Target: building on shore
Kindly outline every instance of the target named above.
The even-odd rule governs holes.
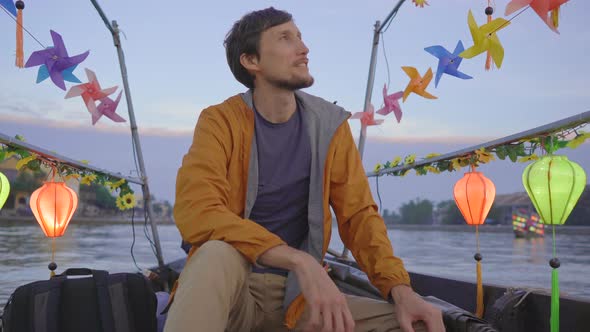
[[[78,206],[74,215],[74,220],[111,221],[133,219],[140,220],[144,218],[144,202],[141,193],[136,191],[135,195],[137,204],[133,210],[121,211],[116,207],[114,194],[104,187],[96,184],[88,185],[81,185],[79,180],[73,178],[65,182],[67,186],[76,192],[78,196]],[[7,200],[0,212],[0,218],[6,219],[15,218],[34,218],[30,206],[30,198],[33,192],[45,182],[49,173],[48,169],[42,168],[41,172],[32,172],[28,170],[18,171],[16,167],[18,159],[12,157],[0,162],[0,170],[8,179],[11,185],[11,189]],[[166,201],[153,201],[154,218],[162,222],[172,222],[172,205]]]

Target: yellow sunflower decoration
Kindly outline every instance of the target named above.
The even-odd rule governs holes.
[[[135,196],[131,193],[127,193],[127,194],[117,197],[116,203],[117,207],[121,210],[125,210],[134,208],[136,205],[136,200]]]
[[[416,7],[421,7],[422,9],[425,5],[429,5],[429,3],[425,0],[413,0],[412,2],[414,3]]]

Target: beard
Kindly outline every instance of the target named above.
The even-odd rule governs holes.
[[[268,80],[271,84],[282,89],[293,91],[305,88],[311,87],[314,82],[314,78],[308,74],[307,77],[294,77],[290,79],[276,79]]]

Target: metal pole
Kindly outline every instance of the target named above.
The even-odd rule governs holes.
[[[141,185],[143,184],[143,180],[139,178],[124,175],[120,173],[116,173],[111,171],[80,162],[54,152],[52,152],[32,144],[24,142],[8,136],[0,132],[0,143],[5,145],[30,151],[40,156],[45,159],[53,161],[57,161],[61,164],[80,170],[90,170],[97,173],[101,173],[117,179],[124,179],[128,182],[135,183]]]
[[[382,25],[377,20],[375,24],[371,55],[369,68],[369,72],[365,97],[364,107],[363,111],[366,112],[371,102],[372,93],[374,84],[374,80],[376,65],[376,61],[380,35],[384,26],[386,26],[398,11],[405,0],[399,0],[395,7],[392,10],[385,19]],[[358,144],[358,148],[361,160],[363,157],[366,138],[366,126],[361,123],[361,129]],[[349,251],[345,246],[342,254],[342,258],[347,258]]]
[[[378,20],[375,24],[371,55],[369,68],[369,72],[366,91],[363,111],[366,112],[371,102],[372,93],[374,84],[374,80],[376,65],[376,61],[380,35],[384,27],[388,25],[401,7],[405,0],[399,0],[395,7],[392,10],[385,19],[382,26]],[[358,147],[361,159],[363,158],[366,135],[366,126],[361,124],[361,130],[359,138]]]
[[[372,48],[366,92],[365,97],[364,107],[363,111],[367,112],[368,109],[371,102],[372,90],[373,90],[374,80],[376,65],[376,60],[378,48],[380,32],[380,21],[376,21],[374,28],[374,32]],[[361,160],[363,159],[364,149],[366,137],[366,127],[361,121],[361,127],[359,139],[358,144],[358,148]],[[341,257],[345,259],[348,258],[349,250],[345,246],[342,252]]]
[[[366,91],[363,111],[367,112],[368,109],[371,102],[372,93],[373,89],[375,72],[376,66],[376,60],[378,48],[380,32],[380,22],[376,21],[374,28],[374,32],[371,56],[369,70],[367,86]],[[361,123],[361,128],[359,140],[358,144],[358,148],[360,155],[362,161],[363,156],[366,136],[366,126]]]
[[[115,47],[117,48],[117,51],[124,88],[129,116],[132,138],[136,153],[140,170],[140,176],[143,181],[142,187],[145,207],[147,207],[148,217],[150,221],[157,258],[159,267],[164,267],[164,262],[157,228],[156,221],[153,217],[154,213],[151,203],[151,197],[143,157],[141,146],[137,130],[133,107],[124,55],[121,44],[119,30],[117,22],[113,21],[111,26],[101,8],[95,0],[91,0],[94,6],[112,34]]]

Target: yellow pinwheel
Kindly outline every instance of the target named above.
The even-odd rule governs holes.
[[[468,59],[472,58],[484,52],[489,51],[494,62],[497,67],[500,68],[504,57],[504,50],[496,33],[499,30],[506,27],[510,22],[502,18],[497,18],[479,27],[478,26],[470,9],[468,16],[468,24],[474,43],[474,45],[466,50],[459,54],[460,57]]]

